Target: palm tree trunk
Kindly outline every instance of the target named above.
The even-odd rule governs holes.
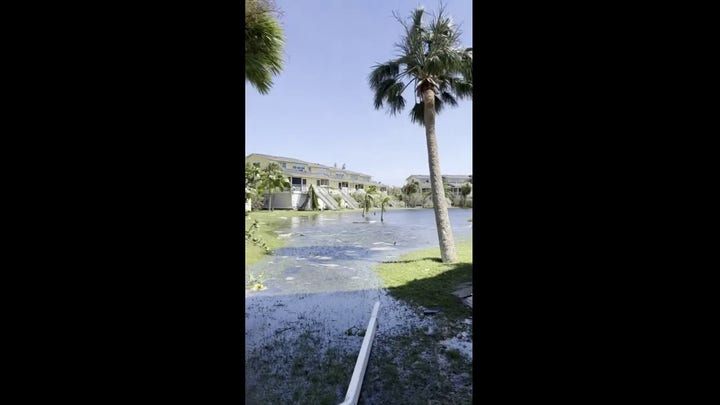
[[[381,206],[381,223],[385,222],[384,221],[383,217],[384,215],[384,202]]]
[[[428,157],[432,198],[440,247],[442,263],[452,263],[457,262],[457,255],[446,203],[444,196],[441,167],[440,167],[438,146],[435,131],[435,109],[434,100],[435,94],[432,89],[424,89],[422,93],[424,105],[424,124],[426,131]]]

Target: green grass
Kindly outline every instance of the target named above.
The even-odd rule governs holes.
[[[423,307],[439,307],[449,319],[458,319],[472,315],[472,310],[464,305],[459,298],[452,294],[459,284],[472,281],[472,240],[455,244],[458,255],[458,262],[453,264],[442,264],[439,248],[423,250],[410,253],[390,262],[385,262],[375,268],[385,287],[395,297]]]

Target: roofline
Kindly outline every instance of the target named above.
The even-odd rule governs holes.
[[[348,174],[367,176],[372,180],[372,175],[364,173],[351,171],[346,169],[342,169],[325,165],[319,163],[315,163],[304,161],[300,159],[278,156],[269,155],[257,153],[252,153],[245,157],[246,159],[253,155],[266,158],[273,160],[292,161],[305,164],[323,168],[335,170],[341,172]]]

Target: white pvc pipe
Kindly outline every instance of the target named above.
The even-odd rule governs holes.
[[[377,317],[379,309],[379,300],[374,305],[368,326],[358,357],[345,399],[340,405],[356,405],[358,401],[363,380],[370,353],[372,342],[374,338],[377,327]]]

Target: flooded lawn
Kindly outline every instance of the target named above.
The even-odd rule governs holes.
[[[434,395],[427,390],[455,391],[470,392],[471,368],[467,353],[461,347],[468,344],[467,332],[472,328],[468,324],[464,335],[454,325],[445,325],[388,295],[371,268],[381,262],[392,260],[409,251],[438,246],[433,209],[414,209],[386,211],[384,224],[380,222],[380,213],[363,216],[357,212],[327,212],[315,216],[288,218],[288,228],[278,230],[278,237],[287,238],[287,245],[245,271],[256,276],[262,273],[265,290],[246,292],[245,306],[246,368],[247,403],[337,404],[343,401],[374,302],[380,301],[377,334],[374,341],[360,403],[386,403],[390,399],[407,403],[426,403]],[[471,239],[471,209],[449,209],[455,240]],[[434,378],[430,387],[427,383],[428,371],[451,366],[463,372],[453,377]],[[441,393],[435,396],[442,404],[445,399]]]

